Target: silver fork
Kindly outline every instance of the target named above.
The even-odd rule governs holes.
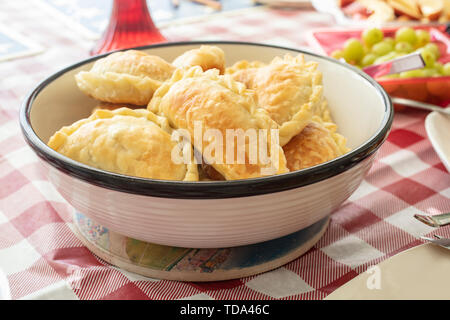
[[[414,216],[416,219],[432,227],[440,227],[445,225],[450,224],[450,213],[442,213],[444,214],[440,214],[432,216],[416,214]]]
[[[423,236],[420,237],[421,239],[426,240],[434,244],[438,245],[442,247],[450,250],[450,239],[448,238],[444,238],[438,235],[434,235],[434,236],[436,239]]]

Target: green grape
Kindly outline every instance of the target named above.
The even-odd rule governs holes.
[[[428,43],[430,42],[430,34],[425,30],[423,30],[419,29],[415,31],[416,33],[417,41],[416,45],[419,47],[423,47],[424,46]]]
[[[443,74],[443,67],[442,63],[441,63],[437,61],[436,61],[434,65],[435,71],[436,69],[439,74]]]
[[[378,56],[383,56],[387,54],[392,51],[393,51],[393,47],[390,43],[383,41],[376,44],[372,47],[372,53],[373,53]]]
[[[443,65],[442,72],[443,75],[446,76],[450,76],[450,62],[447,62],[447,63]]]
[[[394,38],[390,37],[385,37],[383,41],[384,41],[391,44],[394,48],[395,45],[395,41]]]
[[[399,42],[395,45],[395,49],[397,52],[408,53],[409,53],[413,51],[413,48],[411,44],[407,42]]]
[[[398,29],[395,34],[395,41],[398,42],[407,42],[414,46],[417,42],[417,36],[415,31],[414,30],[414,29],[407,27],[402,27]]]
[[[363,55],[366,55],[370,53],[371,51],[371,49],[365,45],[363,47]]]
[[[366,29],[362,34],[362,39],[364,43],[365,44],[370,47],[371,46],[383,40],[384,36],[383,32],[378,28],[368,28],[370,29]]]
[[[411,78],[420,77],[424,77],[426,76],[424,70],[422,69],[417,69],[415,70],[405,71],[400,73],[399,76],[401,78]]]
[[[374,62],[374,64],[377,64],[385,62],[396,58],[397,57],[397,53],[394,51],[392,51],[388,53],[387,54],[377,58]]]
[[[438,46],[434,43],[427,43],[423,48],[431,51],[434,55],[436,60],[439,59],[440,55],[440,51]]]
[[[357,39],[353,38],[346,41],[343,48],[343,56],[346,61],[350,63],[358,62],[362,59],[364,52],[363,46],[361,42]]]
[[[425,63],[426,67],[432,68],[433,67],[436,60],[434,53],[430,50],[424,47],[424,48],[419,49],[418,52],[420,52],[421,55]]]
[[[425,68],[421,70],[425,71],[424,72],[424,75],[427,77],[433,77],[438,76],[440,75],[438,71],[436,69],[432,68]]]
[[[389,75],[384,76],[381,78],[385,78],[389,79],[394,78],[398,78],[401,76],[398,74],[391,74]]]
[[[375,54],[369,53],[363,57],[361,61],[361,64],[363,67],[368,66],[373,64],[377,58],[377,56]]]
[[[339,60],[339,59],[343,58],[343,51],[341,50],[336,50],[332,52],[330,56],[335,59]]]

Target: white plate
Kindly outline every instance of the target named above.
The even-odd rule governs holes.
[[[426,131],[430,141],[436,152],[440,158],[442,162],[450,173],[450,116],[437,112],[432,112],[426,117],[425,124]]]
[[[345,26],[365,26],[369,27],[373,26],[384,27],[399,27],[407,25],[409,26],[420,25],[424,25],[421,21],[417,20],[404,21],[398,20],[381,22],[364,20],[359,20],[353,19],[344,13],[336,0],[311,0],[312,6],[319,12],[331,14],[336,20],[337,24]],[[436,22],[431,22],[425,25],[440,25]]]
[[[384,261],[378,265],[369,269],[330,294],[326,299],[329,300],[342,300],[346,299],[361,300],[388,299],[392,300],[407,299],[431,299],[435,300],[440,299],[450,300],[450,250],[428,243],[402,252]]]

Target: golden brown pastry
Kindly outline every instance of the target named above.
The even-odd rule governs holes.
[[[225,179],[222,175],[215,170],[212,166],[207,164],[203,162],[198,168],[199,172],[199,181],[224,181]]]
[[[147,105],[156,89],[161,85],[161,83],[171,77],[175,67],[163,59],[159,57],[147,54],[145,52],[134,50],[113,53],[101,59],[97,60],[89,71],[82,71],[75,75],[76,82],[81,91],[90,96],[98,100],[113,103],[124,103],[136,105]]]
[[[111,110],[111,111],[122,108],[137,109],[146,109],[146,106],[139,106],[130,104],[120,103],[98,102],[100,103],[94,108],[92,112],[94,112],[101,109],[107,110]]]
[[[199,171],[199,175],[202,176],[204,181],[222,181],[226,179],[218,172],[218,171],[214,169],[214,167],[204,162],[200,165]]]
[[[336,126],[334,123],[324,122],[318,117],[314,117],[312,121],[297,135],[290,140],[283,148],[286,158],[288,167],[291,171],[295,171],[317,165],[324,162],[331,160],[349,151],[349,150],[346,146],[346,139],[341,135],[336,132]]]
[[[58,152],[76,161],[104,170],[122,174],[146,178],[173,180],[198,181],[197,164],[175,163],[172,159],[172,152],[178,143],[171,140],[171,129],[166,118],[157,116],[145,109],[134,110],[126,108],[122,108],[113,111],[109,110],[98,110],[88,118],[80,120],[69,126],[63,127],[50,138],[48,145]]]
[[[234,81],[229,75],[221,76],[216,68],[203,72],[200,66],[196,66],[187,70],[177,69],[171,79],[163,84],[155,93],[153,98],[148,107],[150,111],[167,117],[174,128],[183,129],[196,149],[202,153],[204,159],[228,180],[243,179],[287,172],[284,154],[282,149],[276,141],[271,144],[270,136],[266,141],[258,138],[259,129],[277,129],[277,125],[270,117],[264,109],[257,108],[253,98],[253,93],[245,88],[244,84]],[[240,129],[241,145],[238,140],[233,143],[226,139],[229,129]],[[255,153],[251,150],[252,146],[257,148],[256,154],[262,153],[267,154],[268,163],[264,163],[264,157],[254,158]],[[243,137],[246,132],[255,132],[254,139]],[[200,139],[196,139],[195,128],[201,127]],[[227,160],[227,148],[234,153],[234,159],[229,156]],[[244,153],[236,151],[237,145],[243,146]],[[239,162],[238,155],[244,155]],[[208,131],[211,136],[205,137]],[[214,134],[218,134],[219,138]]]
[[[263,108],[268,112],[271,117],[280,127],[280,144],[284,145],[294,136],[301,132],[305,126],[309,123],[313,115],[319,111],[322,99],[322,74],[317,69],[317,62],[305,62],[303,55],[298,55],[296,58],[286,54],[283,58],[279,57],[274,58],[269,64],[265,65],[258,62],[251,63],[239,62],[227,70],[232,75],[234,79],[245,84],[250,89],[254,90],[256,94],[258,107]]]
[[[314,114],[314,116],[317,116],[324,122],[330,123],[328,122],[334,123],[334,122],[331,116],[331,113],[328,106],[328,102],[325,97],[322,97],[320,101],[315,109]]]
[[[187,51],[175,59],[172,64],[178,68],[188,68],[194,66],[200,66],[202,69],[204,71],[215,68],[219,70],[222,75],[225,70],[225,56],[223,50],[216,46],[202,45],[200,48]]]

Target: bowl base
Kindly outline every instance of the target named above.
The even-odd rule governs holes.
[[[306,228],[289,235],[276,239],[260,243],[236,247],[212,249],[198,249],[167,246],[149,243],[124,236],[109,230],[80,213],[75,213],[73,220],[75,226],[74,231],[77,236],[89,250],[102,259],[111,264],[128,271],[152,278],[183,281],[217,281],[234,279],[253,275],[274,269],[287,263],[306,253],[322,236],[328,226],[329,216]]]

